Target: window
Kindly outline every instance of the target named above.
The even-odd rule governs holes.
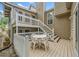
[[[47,24],[52,24],[53,20],[52,21],[53,17],[52,19],[52,13],[48,13],[47,16]]]
[[[22,33],[22,30],[19,30],[19,33]]]
[[[22,21],[22,16],[18,16],[19,21]]]
[[[25,30],[25,32],[30,32],[30,30]]]
[[[26,18],[25,17],[25,22],[30,22],[30,19]]]

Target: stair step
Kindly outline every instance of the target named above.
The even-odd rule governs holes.
[[[54,40],[59,36],[55,35],[54,38]]]
[[[49,40],[47,41],[54,42],[54,40],[53,40]]]
[[[54,42],[58,42],[60,39],[60,37],[57,37],[54,41]]]
[[[59,37],[59,39],[57,41],[58,44],[58,41],[62,38]]]
[[[54,34],[55,37],[57,34]]]

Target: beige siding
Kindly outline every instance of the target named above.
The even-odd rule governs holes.
[[[27,14],[28,15],[31,17],[33,16],[37,17],[38,16],[34,13],[33,13],[26,11],[20,9],[16,9],[17,12],[22,12],[23,15]]]
[[[64,2],[60,3],[62,2],[58,3],[55,3],[55,15],[58,14],[60,14],[60,17],[55,16],[54,20],[55,18],[54,23],[54,27],[55,33],[61,37],[61,38],[68,39],[70,38],[70,20],[69,19],[70,15],[69,14],[65,14],[61,16],[61,14],[63,14],[66,10],[67,12],[66,4]]]
[[[42,21],[43,23],[44,21],[44,3],[43,2],[39,2],[38,4],[37,2],[37,7],[38,19]]]
[[[55,33],[59,35],[61,38],[68,39],[70,38],[70,21],[68,16],[63,16],[59,18],[57,17],[55,17],[54,23],[54,27]]]
[[[66,7],[66,3],[65,2],[61,3],[63,2],[56,2],[55,5],[55,15],[58,15],[69,11],[67,9]]]

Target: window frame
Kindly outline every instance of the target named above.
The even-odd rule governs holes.
[[[18,30],[19,33],[23,33],[23,30],[21,29]]]
[[[47,25],[50,25],[53,24],[53,15],[52,16],[52,23],[50,24],[49,24],[48,20],[49,22],[48,17],[48,15],[53,12],[48,12],[47,15]]]
[[[18,20],[21,21],[22,21],[22,16],[18,16]]]

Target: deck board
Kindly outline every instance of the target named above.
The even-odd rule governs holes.
[[[52,42],[49,41],[49,50],[47,51],[42,50],[38,49],[34,50],[34,52],[31,48],[30,51],[30,57],[72,57],[77,56],[74,51],[73,44],[72,46],[72,41],[63,39],[60,39],[58,43]]]
[[[62,40],[58,45],[53,54],[51,55],[53,56],[57,56],[60,46],[61,48],[62,42]]]
[[[63,56],[64,44],[65,43],[61,44],[61,45],[57,51],[56,57]],[[61,49],[61,47],[62,47],[62,48]],[[63,50],[62,51],[62,49],[63,49]]]

